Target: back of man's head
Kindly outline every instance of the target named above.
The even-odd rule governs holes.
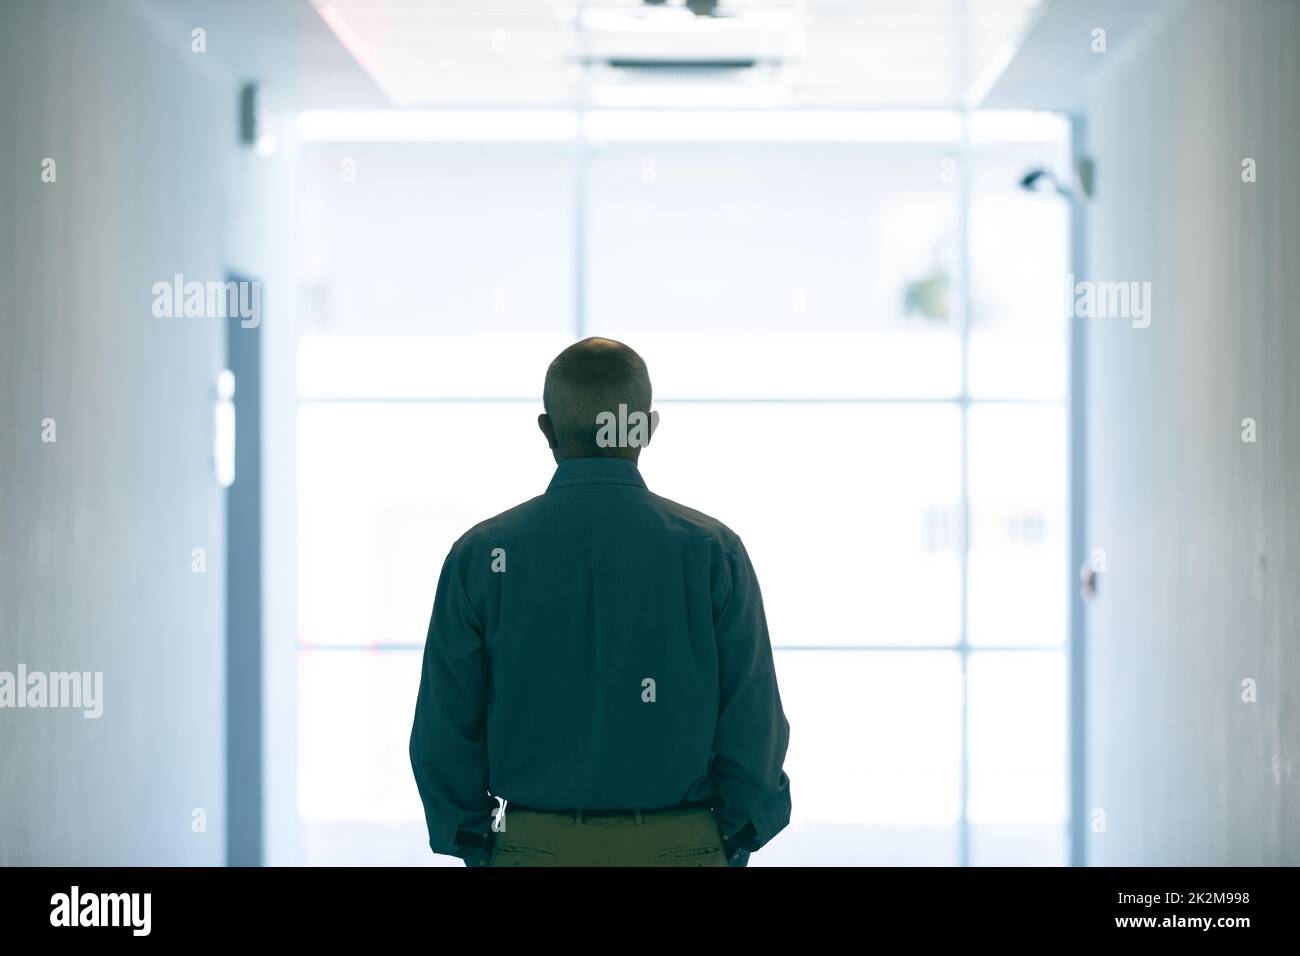
[[[546,423],[541,423],[557,459],[580,457],[620,457],[636,459],[642,444],[649,440],[651,385],[645,362],[632,348],[612,339],[591,337],[569,346],[554,359],[547,370],[543,395]],[[630,443],[626,422],[647,422],[643,439],[638,444],[636,427],[632,427]],[[611,444],[611,419],[620,440]]]

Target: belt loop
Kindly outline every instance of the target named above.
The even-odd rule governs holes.
[[[636,824],[641,826],[642,822],[642,813],[640,809],[636,809],[635,813]]]
[[[576,814],[575,823],[581,825],[583,822],[583,813],[582,809],[577,809]]]

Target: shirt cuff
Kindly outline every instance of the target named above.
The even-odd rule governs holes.
[[[756,829],[752,821],[748,821],[736,833],[728,837],[724,837],[724,848],[729,861],[735,857],[739,852],[743,851],[747,854],[760,848],[761,844],[758,838]]]
[[[463,829],[459,829],[456,834],[455,843],[457,855],[464,861],[466,866],[485,866],[489,864],[495,844],[495,832],[485,832]]]

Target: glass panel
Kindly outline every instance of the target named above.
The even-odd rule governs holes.
[[[974,652],[969,660],[969,772],[972,863],[979,865],[1065,865],[1068,859],[1067,804],[1067,670],[1064,652]]]
[[[960,803],[960,666],[957,652],[780,651],[775,655],[782,700],[791,728],[791,744],[786,766],[794,805],[791,827],[751,860],[756,865],[952,865],[957,862]]]
[[[570,332],[537,334],[482,333],[448,337],[341,335],[304,335],[299,338],[297,378],[299,393],[304,398],[344,399],[471,398],[498,399],[507,398],[535,400],[540,408],[545,372],[552,359],[574,341]]]
[[[395,866],[464,867],[460,858],[433,854],[429,847],[426,824],[422,818],[418,821],[391,823],[360,821],[301,821],[300,832],[303,866]]]
[[[419,682],[422,652],[418,651],[325,651],[299,651],[298,758],[298,808],[303,821],[380,821],[388,823],[423,821],[423,812],[409,761],[408,746]],[[427,847],[427,834],[419,843]]]
[[[801,405],[670,403],[654,442],[645,454],[642,470],[652,490],[716,516],[742,535],[760,576],[774,643],[807,645],[955,643],[959,630],[960,586],[957,535],[959,424],[956,407],[818,403]],[[554,465],[533,420],[537,407],[520,403],[322,404],[303,405],[299,418],[300,636],[309,644],[413,643],[423,639],[439,567],[451,543],[473,524],[544,491]]]
[[[299,635],[304,644],[423,644],[439,571],[452,542],[476,523],[543,492],[555,466],[534,418],[541,407],[522,403],[479,403],[369,404],[323,403],[300,405],[298,424]]]
[[[743,538],[760,579],[773,642],[778,645],[955,644],[960,628],[960,570],[957,520],[960,485],[960,420],[956,406],[819,403],[669,403],[661,408],[661,424],[641,463],[650,489],[719,518]]]
[[[1069,571],[1067,557],[1068,534],[1066,412],[1060,405],[973,405],[969,411],[969,487],[971,515],[969,569],[969,632],[971,643],[1002,645],[1058,645],[1064,643],[1067,623]]]
[[[960,776],[960,670],[956,652],[777,652],[778,679],[793,738],[786,768],[791,778],[795,809],[791,827],[754,859],[755,865],[826,865],[847,864],[950,865],[956,863]],[[313,863],[429,862],[419,803],[409,765],[407,745],[419,675],[420,652],[322,650],[299,653],[299,809],[306,825]],[[358,844],[377,839],[394,857],[385,861]]]
[[[955,651],[846,651],[835,646],[955,644],[960,632],[960,406],[824,400],[956,396],[962,357],[949,302],[957,197],[947,144],[637,142],[625,135],[590,152],[587,249],[587,330],[626,339],[648,359],[663,422],[642,466],[652,490],[719,517],[741,534],[758,569],[775,644],[826,650],[778,650],[777,665],[793,735],[789,762],[796,818],[753,865],[958,863],[961,756],[960,660]],[[566,144],[436,144],[307,146],[306,314],[299,352],[299,393],[307,397],[481,397],[485,402],[305,403],[299,411],[299,640],[337,649],[300,652],[299,802],[309,863],[448,863],[429,853],[406,751],[419,669],[418,650],[338,650],[349,645],[422,645],[439,567],[452,540],[478,521],[542,492],[554,465],[534,422],[546,364],[573,338],[573,152]],[[1055,193],[1026,194],[1015,183],[1030,166],[1045,166],[1067,182],[1068,141],[1044,125],[989,128],[972,117],[969,384],[973,397],[1063,398],[1067,339],[1061,293],[1068,268],[1068,207]],[[975,405],[968,408],[970,520],[968,632],[973,645],[1064,645],[1068,609],[1066,415],[1061,405]],[[988,865],[1066,863],[1066,666],[1063,653],[975,651],[969,669],[971,862]]]
[[[401,144],[312,145],[306,149],[303,248],[307,290],[299,373],[300,393],[311,396],[539,395],[546,363],[569,341],[573,324],[574,244],[572,147],[562,144],[477,143]],[[400,337],[395,347],[383,348],[386,336]]]
[[[960,389],[960,354],[950,302],[956,208],[954,187],[944,179],[947,147],[937,145],[727,144],[692,145],[659,142],[610,144],[593,150],[589,173],[588,322],[593,332],[626,340],[647,357],[660,397],[777,397],[952,396]]]
[[[1068,202],[1054,191],[1028,192],[1019,186],[1020,179],[1033,168],[1052,169],[1063,185],[1069,186],[1068,146],[1064,143],[989,145],[973,149],[969,222],[969,257],[971,273],[971,320],[968,365],[970,395],[978,397],[1064,398],[1067,384],[1068,322],[1065,311],[1065,275],[1070,271]]]

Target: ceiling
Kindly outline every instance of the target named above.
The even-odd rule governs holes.
[[[1133,37],[1143,30],[1160,24],[1160,13],[1174,8],[1160,0],[1049,0],[1035,18],[1023,42],[979,103],[984,108],[1050,110],[1078,113],[1083,110],[1087,78],[1105,64],[1114,60]],[[1105,51],[1095,51],[1094,32],[1098,28],[1105,30]]]
[[[563,106],[573,104],[582,89],[608,105],[663,105],[661,98],[674,96],[673,86],[688,88],[683,95],[698,105],[937,107],[958,105],[983,72],[1012,49],[1027,28],[1040,0],[729,0],[722,7],[738,14],[789,12],[799,35],[799,51],[779,69],[746,71],[729,78],[664,78],[601,68],[583,73],[574,18],[581,3],[569,0],[311,0],[314,6],[396,107],[497,106]],[[641,0],[592,0],[587,7],[636,9]]]
[[[789,53],[780,64],[713,72],[622,70],[602,63],[583,65],[578,23],[580,11],[636,12],[642,0],[135,0],[161,28],[186,38],[196,25],[208,30],[208,61],[240,79],[258,81],[269,109],[478,108],[666,107],[927,109],[961,107],[1079,111],[1086,79],[1163,8],[1161,0],[722,0],[722,8],[739,14],[783,18],[791,22]],[[1097,26],[1107,29],[1107,55],[1094,54],[1089,39]]]
[[[570,107],[580,102],[603,106],[647,106],[944,108],[962,105],[985,90],[1015,52],[1044,3],[1039,0],[723,0],[723,8],[739,13],[785,13],[794,22],[798,43],[783,64],[710,75],[656,75],[581,64],[576,17],[581,6],[636,10],[640,0],[141,0],[159,18],[186,29],[200,23],[208,27],[210,53],[230,71],[261,82],[267,102],[281,108],[491,108]]]
[[[136,0],[136,5],[162,34],[176,38],[188,49],[192,29],[203,28],[207,34],[205,64],[242,81],[257,81],[261,86],[267,108],[285,110],[346,108],[351,109],[381,108],[391,104],[306,0]]]

